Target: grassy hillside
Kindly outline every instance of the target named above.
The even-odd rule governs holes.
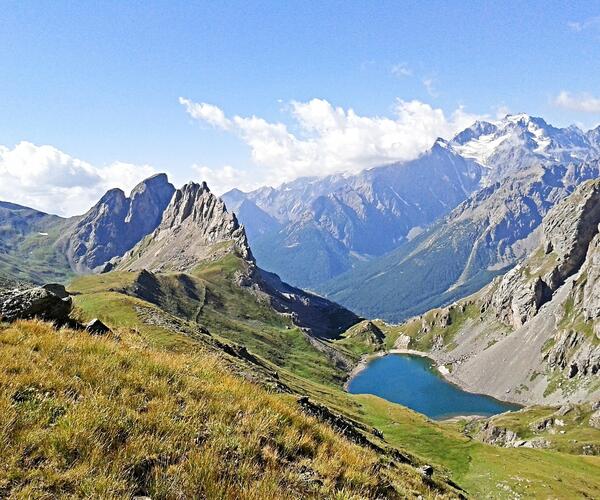
[[[56,244],[63,232],[65,227],[71,224],[69,220],[10,203],[0,202],[0,276],[15,278],[37,283],[45,283],[53,281],[66,282],[73,274],[65,257],[58,249]]]
[[[157,274],[158,286],[150,296],[139,288],[139,273],[117,273],[77,278],[70,287],[83,320],[97,316],[112,326],[134,334],[157,351],[166,350],[185,353],[201,348],[213,353],[216,341],[244,344],[261,365],[236,364],[227,359],[220,360],[231,372],[262,382],[277,371],[277,381],[298,395],[304,394],[364,426],[370,439],[381,447],[398,450],[416,464],[429,463],[435,467],[434,479],[443,482],[449,477],[474,497],[512,498],[516,495],[546,497],[564,497],[576,492],[577,496],[598,496],[600,492],[599,457],[583,457],[551,450],[499,448],[479,442],[465,433],[460,425],[437,423],[407,409],[372,396],[349,395],[340,386],[346,372],[334,365],[328,355],[314,346],[300,330],[292,325],[289,318],[276,314],[252,292],[240,288],[232,281],[242,264],[233,258],[199,266],[192,274]],[[400,334],[411,332],[375,320],[371,326],[364,323],[356,326],[341,340],[325,345],[338,347],[355,360],[362,354],[380,348],[376,327],[384,333],[383,346],[389,348]],[[372,426],[384,432],[384,442],[367,432]],[[435,330],[440,318],[426,318]],[[419,334],[420,340],[426,344],[432,336]],[[209,330],[211,335],[199,333],[200,326]],[[468,308],[463,311],[467,317],[475,313]],[[452,320],[460,324],[458,315]]]
[[[291,396],[272,394],[231,374],[215,355],[198,348],[179,353],[150,347],[140,336],[125,329],[118,330],[119,338],[95,338],[81,332],[52,329],[50,325],[37,322],[22,322],[0,328],[0,496],[23,497],[120,498],[143,495],[155,498],[257,498],[323,497],[334,498],[402,498],[406,496],[445,497],[443,492],[432,490],[414,468],[385,461],[372,451],[350,443],[325,425],[299,412]]]
[[[267,303],[247,289],[240,288],[235,282],[235,274],[246,264],[243,260],[231,255],[219,261],[198,266],[192,274],[174,273],[156,275],[153,283],[145,283],[138,272],[116,272],[95,276],[78,277],[69,286],[69,290],[76,294],[75,303],[86,319],[97,316],[111,324],[140,328],[160,343],[171,343],[171,338],[157,331],[149,322],[157,323],[166,322],[168,317],[173,316],[185,321],[191,331],[203,327],[217,338],[242,344],[250,351],[260,355],[276,367],[320,383],[341,384],[346,374],[332,363],[326,353],[314,346],[304,332],[293,324],[290,318],[277,313]]]

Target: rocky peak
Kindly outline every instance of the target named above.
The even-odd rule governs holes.
[[[166,174],[159,174],[143,181],[132,190],[130,197],[127,197],[121,189],[111,189],[77,222],[63,243],[71,267],[79,273],[97,269],[113,258],[121,256],[157,227],[161,219],[164,210],[173,195],[174,187],[169,183]]]
[[[168,182],[167,174],[162,173],[149,178],[143,181],[132,190],[130,197],[130,206],[125,222],[133,224],[141,224],[147,234],[156,228],[155,221],[162,219],[162,213],[166,205],[170,200],[174,192],[174,186]]]
[[[575,192],[551,209],[544,219],[542,227],[542,246],[526,260],[496,281],[488,300],[492,310],[501,321],[515,328],[519,327],[536,315],[541,306],[552,299],[553,294],[564,284],[565,280],[580,270],[585,261],[591,243],[597,234],[600,221],[600,179],[586,182],[577,188]]]
[[[200,184],[191,182],[175,191],[169,204],[164,211],[161,222],[153,233],[143,240],[122,259],[119,268],[130,270],[148,269],[153,270],[188,270],[203,261],[213,259],[232,251],[249,262],[254,262],[243,227],[239,225],[235,214],[228,212],[224,202],[211,193],[205,182]]]

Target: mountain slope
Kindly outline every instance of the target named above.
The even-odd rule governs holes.
[[[0,202],[0,275],[38,282],[59,280],[64,281],[72,274],[65,256],[56,246],[56,242],[70,226],[70,221],[57,216],[43,213],[33,209],[10,203]]]
[[[367,317],[380,317],[393,322],[397,322],[435,307],[446,304],[476,291],[491,281],[494,276],[511,267],[535,247],[539,236],[536,231],[548,210],[577,187],[582,181],[600,176],[600,161],[583,162],[566,165],[534,165],[475,193],[448,215],[412,241],[383,257],[361,265],[318,288],[328,296]]]
[[[67,330],[55,331],[48,324],[26,322],[1,327],[0,399],[2,430],[0,489],[2,497],[73,497],[128,498],[143,496],[155,498],[265,498],[306,497],[414,498],[418,497],[457,498],[457,491],[442,482],[427,480],[413,467],[384,459],[374,450],[353,443],[314,417],[304,414],[292,397],[268,392],[258,385],[241,379],[227,368],[227,355],[220,356],[191,345],[185,352],[175,352],[148,346],[135,335],[121,328],[118,340],[95,338],[84,333]]]
[[[408,338],[411,347],[430,351],[438,363],[447,365],[453,379],[468,390],[485,393],[516,402],[555,404],[595,401],[600,395],[600,349],[597,263],[600,246],[600,179],[583,183],[574,193],[554,207],[543,220],[540,245],[527,259],[474,295],[443,309],[436,309],[410,320],[395,331],[394,336],[406,344]]]
[[[251,236],[250,240],[259,265],[277,273],[285,280],[299,286],[313,286],[350,268],[353,262],[390,251],[402,241],[450,210],[467,197],[479,183],[481,168],[474,163],[459,156],[441,139],[430,150],[415,161],[375,168],[350,176],[334,175],[323,178],[298,179],[277,189],[265,188],[246,194],[236,190],[222,196],[225,201],[240,206],[240,199],[251,201],[256,208],[237,214]],[[278,223],[266,222],[263,214],[267,214]],[[255,216],[257,208],[262,216]]]

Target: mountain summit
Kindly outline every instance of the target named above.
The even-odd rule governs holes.
[[[161,220],[163,213],[175,190],[165,174],[158,174],[143,181],[136,186],[127,198],[121,189],[111,189],[76,223],[63,244],[70,265],[76,272],[88,272],[103,266],[106,262],[127,252],[147,234],[154,230]]]
[[[224,202],[211,193],[205,182],[201,184],[190,182],[175,192],[163,215],[159,226],[127,254],[123,258],[118,267],[125,270],[139,270],[144,269],[156,271],[169,270],[184,271],[205,260],[218,258],[233,250],[242,258],[249,261],[253,260],[244,229],[239,224],[235,215],[227,211]]]
[[[464,157],[472,159],[487,168],[487,179],[489,183],[498,180],[510,173],[524,168],[534,163],[567,163],[586,159],[593,153],[600,151],[600,144],[594,131],[585,132],[575,126],[564,128],[557,128],[547,123],[544,119],[523,114],[507,115],[501,120],[488,122],[478,121],[454,137],[450,142],[452,148]]]

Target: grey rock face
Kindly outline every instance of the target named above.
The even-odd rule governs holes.
[[[41,287],[37,287],[22,291],[17,291],[4,299],[0,306],[0,318],[6,321],[14,321],[18,319],[28,319],[37,318],[64,324],[69,321],[69,314],[72,308],[72,301],[70,297],[62,298],[51,291]]]
[[[588,181],[580,186],[574,193],[552,209],[544,220],[542,247],[548,255],[544,257],[538,255],[531,258],[522,266],[516,267],[498,280],[497,286],[490,299],[491,309],[501,321],[516,328],[520,327],[529,319],[535,315],[543,304],[552,298],[552,294],[572,275],[580,269],[584,262],[591,242],[598,233],[598,225],[600,221],[600,181]]]
[[[580,298],[583,311],[587,320],[594,320],[600,317],[600,237],[598,234],[592,241],[588,250],[587,264],[585,267],[586,279],[581,288]],[[600,340],[600,330],[596,330],[595,334]]]
[[[65,251],[73,269],[79,272],[85,272],[96,269],[115,257],[121,256],[157,227],[161,220],[163,212],[170,201],[175,189],[169,182],[165,174],[159,174],[142,182],[136,186],[128,197],[119,189],[113,189],[106,193],[97,204],[84,215],[75,226],[64,243]]]
[[[565,279],[580,267],[585,259],[591,240],[598,232],[598,225],[600,221],[600,184],[596,182],[587,182],[571,196],[552,209],[544,220],[543,229],[543,242],[546,253],[554,252],[557,256],[558,262],[556,268],[549,277],[551,289],[555,289],[563,283]]]
[[[217,258],[233,250],[244,259],[253,262],[253,258],[243,227],[239,225],[235,215],[228,212],[224,202],[211,193],[206,184],[189,183],[176,191],[164,212],[160,225],[134,248],[126,254],[118,265],[118,269],[131,270],[147,269],[152,271],[171,270],[185,271],[205,260]]]

